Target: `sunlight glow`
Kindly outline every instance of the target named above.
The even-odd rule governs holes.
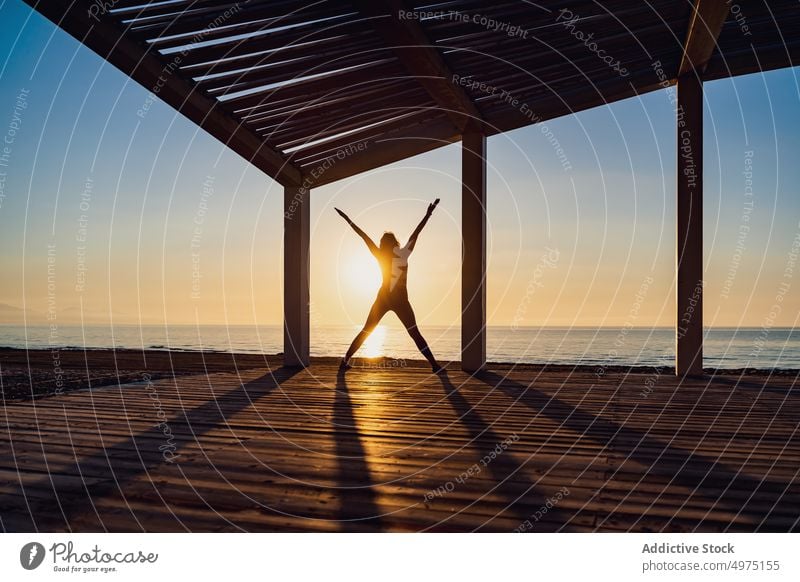
[[[376,358],[384,355],[384,345],[387,333],[386,327],[382,325],[378,325],[371,335],[367,338],[362,347],[359,356],[367,358]]]
[[[373,297],[377,292],[381,284],[381,275],[380,270],[375,261],[371,259],[365,260],[362,257],[354,256],[347,261],[343,274],[347,288],[361,296],[368,297]]]

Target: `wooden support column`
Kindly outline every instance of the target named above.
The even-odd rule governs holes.
[[[303,187],[284,187],[284,365],[292,367],[306,367],[309,363],[310,343],[309,320],[309,287],[310,191]]]
[[[486,361],[486,247],[487,228],[486,207],[486,135],[479,133],[470,133],[462,135],[462,298],[461,351],[462,370],[473,374],[484,368]]]
[[[677,142],[678,150],[677,179],[677,274],[676,371],[677,376],[702,375],[703,343],[703,221],[703,86],[699,76],[693,71],[678,78]]]

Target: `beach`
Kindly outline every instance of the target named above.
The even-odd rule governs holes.
[[[7,401],[27,400],[57,395],[66,392],[104,386],[141,383],[150,380],[224,372],[233,373],[261,369],[265,371],[279,369],[282,365],[282,354],[263,354],[181,350],[149,349],[32,349],[0,348],[0,370],[3,398]],[[535,374],[545,372],[563,375],[575,374],[601,379],[605,376],[622,374],[668,376],[675,372],[671,366],[534,364],[508,362],[497,362],[490,365],[491,369],[500,373],[511,370]],[[393,369],[414,368],[427,368],[426,362],[415,359],[399,359],[381,356],[373,358],[354,358],[354,364],[357,368],[389,371]],[[708,375],[741,378],[746,375],[760,378],[797,376],[797,369],[769,370],[753,368],[707,369]],[[337,357],[312,357],[312,365],[332,366],[339,362]],[[456,362],[451,368],[457,368]]]
[[[71,350],[59,349],[34,349],[28,350],[0,348],[0,361],[3,397],[6,401],[31,399],[57,395],[61,393],[87,388],[143,382],[146,374],[152,380],[197,374],[266,368],[277,363],[277,358],[250,354],[235,354],[215,352],[189,352],[156,350],[108,349]]]

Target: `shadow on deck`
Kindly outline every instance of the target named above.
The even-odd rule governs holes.
[[[434,376],[421,368],[355,369],[343,375],[331,363],[317,362],[308,370],[250,371],[191,376],[70,393],[37,401],[5,404],[0,422],[0,525],[4,531],[603,531],[797,531],[800,517],[800,457],[796,377],[713,377],[678,383],[672,375],[610,374],[598,379],[586,371],[551,371],[531,367],[484,373],[474,378],[455,371]]]

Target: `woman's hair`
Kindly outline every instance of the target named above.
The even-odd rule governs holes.
[[[394,233],[390,232],[385,232],[382,236],[380,240],[380,246],[381,250],[391,250],[396,247],[400,246],[398,241]]]

